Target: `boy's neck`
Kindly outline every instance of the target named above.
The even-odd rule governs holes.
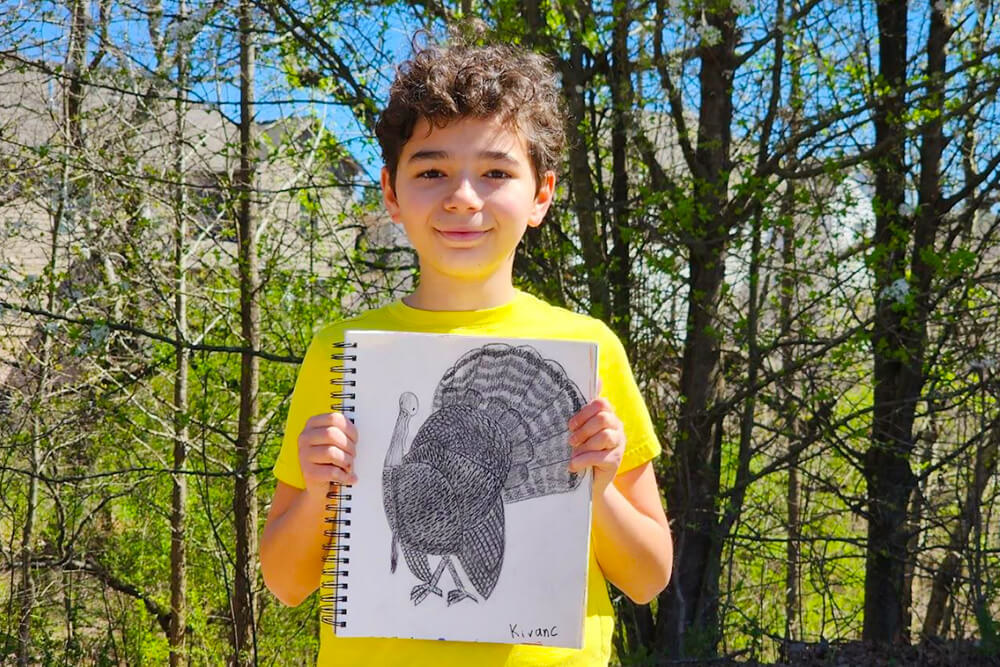
[[[419,310],[436,311],[474,311],[503,306],[514,299],[516,291],[509,276],[495,276],[484,283],[447,280],[424,275],[413,292],[402,300],[406,305]]]

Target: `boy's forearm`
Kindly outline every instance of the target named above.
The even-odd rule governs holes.
[[[261,569],[265,583],[275,596],[288,606],[297,606],[319,587],[324,555],[325,502],[317,502],[304,491],[300,491],[290,502],[284,512],[275,517],[269,517],[262,536],[260,549]]]
[[[673,557],[670,531],[664,517],[661,521],[642,512],[613,484],[609,484],[605,490],[595,498],[594,508],[593,537],[596,557],[606,578],[635,602],[642,604],[647,603],[666,587],[670,577]]]

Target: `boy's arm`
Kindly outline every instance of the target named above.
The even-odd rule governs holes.
[[[305,488],[299,489],[279,480],[261,539],[260,549],[261,571],[267,586],[285,605],[296,606],[319,587],[323,566],[325,536],[324,532],[326,507],[331,501],[326,498],[330,482],[352,484],[358,481],[352,470],[358,435],[355,426],[342,413],[326,413],[310,417],[297,440],[298,457]]]
[[[671,536],[651,463],[647,462],[635,468],[617,475],[612,483],[595,493],[594,504],[594,545],[596,557],[607,579],[636,603],[646,604],[665,588],[670,578],[673,559]]]
[[[653,599],[669,582],[673,560],[671,536],[652,466],[649,461],[618,475],[625,451],[626,436],[623,424],[606,398],[600,397],[586,405],[569,421],[570,445],[575,449],[570,462],[570,470],[580,471],[589,467],[593,469],[593,534],[595,555],[607,579],[634,601],[643,605]]]
[[[261,569],[266,586],[280,601],[289,606],[296,606],[319,587],[324,555],[324,528],[325,502],[317,502],[306,491],[278,481],[261,539],[260,550]]]

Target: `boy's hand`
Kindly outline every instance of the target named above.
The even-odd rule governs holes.
[[[309,419],[298,438],[298,448],[299,460],[307,491],[313,498],[325,498],[331,481],[345,484],[352,484],[358,481],[352,470],[358,436],[357,430],[352,422],[342,414],[334,412],[316,415]]]
[[[603,491],[616,475],[625,451],[625,435],[622,422],[616,415],[610,403],[604,398],[598,398],[583,407],[580,411],[569,420],[570,439],[569,444],[574,449],[569,466],[571,471],[580,472],[589,467],[593,468],[595,494]]]

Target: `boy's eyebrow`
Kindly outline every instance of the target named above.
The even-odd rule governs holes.
[[[517,160],[510,154],[504,151],[482,151],[479,157],[491,160],[496,160],[511,163],[517,163]]]
[[[448,155],[446,151],[438,150],[421,150],[416,152],[408,158],[407,162],[411,162],[423,160],[434,160],[447,159]]]
[[[445,151],[441,150],[428,150],[417,151],[408,158],[407,162],[438,160],[444,160],[449,158],[449,154]],[[517,163],[517,160],[509,152],[488,150],[479,152],[479,158],[490,160],[494,160],[511,163]]]

